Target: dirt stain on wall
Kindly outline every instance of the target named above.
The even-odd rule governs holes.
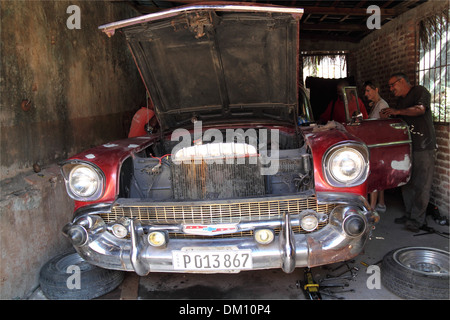
[[[1,37],[2,47],[0,81],[0,117],[1,165],[2,179],[12,176],[24,170],[29,170],[34,162],[39,162],[43,165],[54,163],[93,145],[126,137],[126,120],[145,100],[145,90],[124,39],[120,33],[111,39],[97,29],[99,25],[135,16],[138,14],[124,3],[113,3],[105,1],[2,1],[0,5],[2,14],[1,25]],[[66,12],[69,5],[77,5],[80,9],[81,29],[68,29],[66,23],[70,15]],[[28,101],[27,108],[23,108],[22,101]]]

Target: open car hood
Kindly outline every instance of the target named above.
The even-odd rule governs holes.
[[[303,10],[273,6],[249,5],[224,3],[220,4],[215,3],[211,5],[203,4],[179,7],[101,26],[99,28],[110,36],[118,29],[123,31],[151,98],[162,129],[167,130],[191,125],[193,121],[200,120],[206,123],[233,123],[247,121],[256,122],[295,123],[297,111],[298,69],[298,39],[299,23]]]

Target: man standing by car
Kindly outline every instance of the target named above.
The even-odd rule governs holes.
[[[419,232],[420,228],[425,224],[426,210],[429,200],[433,176],[436,152],[436,139],[430,106],[431,96],[427,89],[422,86],[412,86],[409,81],[408,77],[403,73],[396,73],[391,76],[388,83],[390,90],[398,99],[396,108],[388,108],[383,110],[381,117],[398,116],[406,122],[410,131],[412,142],[412,168],[410,181],[402,187],[402,194],[406,209],[406,215],[400,218],[395,219],[395,223],[404,223],[407,229],[414,232]]]

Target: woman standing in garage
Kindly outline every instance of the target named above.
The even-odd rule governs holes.
[[[379,85],[373,81],[366,81],[363,86],[366,98],[370,101],[371,110],[368,118],[377,119],[381,118],[380,111],[389,107],[388,103],[380,96],[379,91]],[[380,191],[375,191],[370,194],[370,202],[372,210],[376,210],[378,212],[383,213],[386,211],[386,207],[384,197],[384,190],[378,190]]]

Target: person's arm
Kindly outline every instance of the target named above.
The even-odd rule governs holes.
[[[425,106],[420,104],[421,105],[415,105],[411,107],[403,109],[386,108],[381,111],[380,114],[382,118],[386,118],[392,115],[393,116],[397,115],[408,116],[413,116],[411,117],[423,115],[425,112]]]

